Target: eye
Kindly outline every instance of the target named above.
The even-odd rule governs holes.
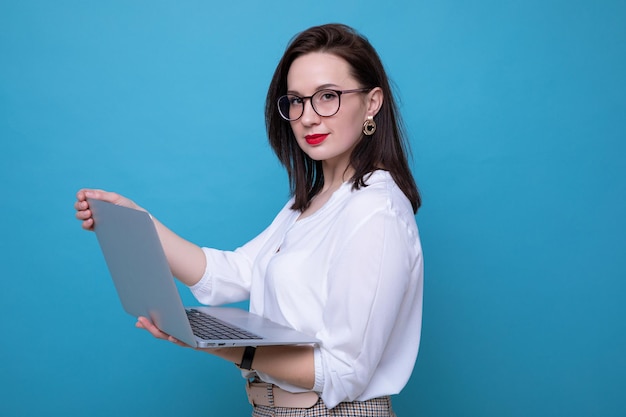
[[[334,91],[321,91],[319,94],[319,100],[324,102],[336,100],[338,96]]]
[[[300,97],[296,96],[289,96],[289,104],[292,105],[302,105],[303,101],[304,100]]]

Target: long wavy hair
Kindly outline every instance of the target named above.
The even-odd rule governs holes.
[[[348,26],[340,24],[328,24],[310,28],[295,36],[288,45],[275,71],[268,90],[265,107],[265,120],[269,141],[279,160],[286,168],[294,201],[292,209],[303,211],[310,205],[311,200],[322,188],[324,181],[321,161],[315,161],[303,152],[298,145],[289,122],[280,117],[277,107],[278,98],[287,93],[287,75],[291,65],[296,58],[312,52],[321,52],[333,54],[345,60],[349,65],[352,75],[363,88],[381,87],[384,97],[383,104],[374,118],[377,128],[373,135],[358,143],[351,154],[350,163],[355,172],[351,180],[354,189],[364,188],[367,175],[378,169],[385,169],[390,173],[395,182],[410,201],[415,214],[421,204],[421,198],[408,164],[406,154],[408,146],[404,129],[386,73],[378,54],[366,38]]]

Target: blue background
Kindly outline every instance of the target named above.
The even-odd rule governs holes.
[[[626,416],[626,221],[626,4],[622,1],[510,1],[318,2],[92,1],[0,1],[0,264],[3,268],[0,307],[0,416],[98,416],[249,415],[242,380],[234,366],[211,356],[159,342],[133,327],[134,320],[122,311],[95,240],[73,217],[74,194],[80,187],[99,187],[127,194],[185,237],[202,245],[233,249],[262,231],[289,195],[286,177],[266,143],[262,106],[269,80],[289,38],[311,25],[337,21],[349,24],[366,34],[382,57],[397,88],[413,151],[412,165],[425,202],[417,217],[425,250],[426,272],[423,344],[410,384],[394,401],[399,416]],[[185,302],[194,301],[183,289]]]

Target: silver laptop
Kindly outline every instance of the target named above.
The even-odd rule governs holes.
[[[96,200],[90,199],[89,204],[93,214],[95,232],[120,300],[125,311],[134,317],[143,316],[152,320],[158,328],[193,347],[249,346],[307,344],[317,344],[319,340],[239,308],[229,307],[184,307],[161,245],[154,223],[147,213]]]

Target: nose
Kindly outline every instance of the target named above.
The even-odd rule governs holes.
[[[303,102],[303,113],[300,119],[304,125],[311,125],[319,123],[320,117],[314,109],[313,110],[312,100],[313,99],[309,98]],[[308,106],[307,104],[308,101]]]

